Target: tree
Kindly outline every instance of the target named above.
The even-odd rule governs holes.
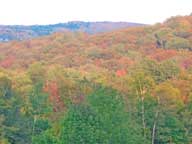
[[[155,96],[157,99],[158,104],[156,110],[156,117],[157,117],[154,122],[155,126],[154,133],[153,132],[154,137],[153,138],[153,142],[166,143],[180,143],[185,141],[185,136],[184,127],[183,123],[179,120],[179,117],[177,113],[181,110],[183,106],[183,102],[181,97],[180,92],[178,89],[173,87],[170,83],[166,82],[156,86],[155,91]],[[156,129],[157,125],[159,127]],[[158,128],[158,132],[157,130]]]
[[[191,143],[192,141],[192,94],[190,94],[188,101],[185,105],[183,109],[179,112],[179,118],[180,122],[184,125],[184,139],[182,140],[185,140],[185,143]]]
[[[42,63],[38,62],[31,64],[28,70],[28,73],[30,77],[33,82],[34,83],[43,82],[44,81],[45,71],[46,73],[44,66],[43,67]]]
[[[10,79],[9,79],[4,75],[0,77],[0,122],[1,126],[0,131],[1,132],[0,135],[0,142],[7,141],[8,141],[7,129],[8,127],[6,123],[6,120],[10,117],[9,112],[11,108],[13,100],[12,102],[11,98],[12,96],[11,83]]]
[[[137,144],[143,143],[144,140],[146,144],[149,142],[142,136],[142,132],[139,130],[141,129],[139,125],[137,125],[125,110],[125,104],[124,104],[122,96],[116,91],[110,88],[102,88],[100,89],[95,91],[92,95],[88,97],[88,100],[91,106],[97,113],[100,119],[102,129],[104,129],[107,134],[107,138],[108,142],[106,143],[139,143]]]
[[[33,144],[61,144],[57,138],[55,137],[57,136],[54,136],[52,131],[50,130],[48,130],[39,135],[36,135],[33,139]]]
[[[189,40],[179,37],[174,37],[176,38],[173,38],[169,41],[167,43],[167,48],[170,49],[186,49],[190,50],[191,49],[191,45]]]
[[[62,126],[60,140],[65,144],[69,143],[73,144],[84,143],[88,144],[95,143],[104,142],[105,139],[102,139],[105,137],[106,133],[103,131],[99,129],[101,125],[97,116],[90,107],[88,107],[83,105],[79,105],[75,106],[75,105],[71,107],[68,112],[62,123]]]
[[[31,93],[30,98],[31,108],[29,109],[28,116],[32,117],[32,121],[33,121],[31,125],[31,133],[32,143],[33,141],[33,137],[35,137],[35,135],[42,134],[40,133],[50,128],[50,125],[48,119],[47,119],[49,114],[52,112],[52,107],[48,98],[48,94],[47,94],[42,91],[43,85],[42,83],[36,83]]]
[[[63,143],[69,143],[73,144],[78,143],[84,143],[88,144],[95,143],[113,143],[117,144],[121,143],[138,144],[142,144],[144,140],[142,134],[139,130],[139,126],[136,125],[134,121],[131,120],[124,108],[125,108],[121,96],[115,91],[108,88],[101,88],[96,91],[91,95],[87,99],[88,104],[72,106],[69,110],[66,116],[62,121],[60,138]]]
[[[141,66],[144,72],[145,72],[149,75],[154,79],[156,83],[159,83],[175,77],[179,74],[179,68],[178,66],[174,61],[170,60],[163,61],[159,63],[158,63],[155,61],[147,59],[144,59],[142,63],[141,61]]]
[[[0,79],[0,122],[1,126],[0,131],[0,142],[3,143],[8,143],[23,144],[30,143],[30,133],[29,128],[30,122],[30,118],[26,117],[21,113],[22,101],[19,96],[15,94],[13,89],[12,88],[12,81],[6,76],[1,76]]]
[[[138,110],[141,116],[142,123],[143,129],[143,136],[146,137],[146,133],[147,129],[146,125],[145,108],[145,99],[147,95],[151,92],[152,88],[154,85],[154,81],[151,77],[146,75],[145,73],[141,71],[142,72],[138,72],[133,75],[133,79],[132,84],[133,93],[135,93],[137,97],[139,105],[139,110]]]

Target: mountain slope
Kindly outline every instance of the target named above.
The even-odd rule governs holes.
[[[192,16],[186,16],[184,17],[173,17],[163,23],[150,26],[134,27],[91,35],[83,32],[59,32],[50,35],[22,41],[13,41],[5,43],[0,43],[0,107],[1,111],[0,116],[0,130],[2,134],[0,138],[0,143],[31,144],[53,143],[57,144],[66,143],[105,143],[112,143],[146,144],[153,143],[166,144],[170,143],[181,144],[190,144],[192,140],[192,53]]]
[[[133,23],[125,22],[89,22],[73,21],[75,22],[62,23],[50,25],[40,25],[24,26],[20,25],[12,26],[0,26],[0,41],[3,42],[9,41],[12,40],[23,40],[41,36],[43,36],[51,34],[55,32],[70,31],[74,32],[76,31],[80,31],[85,32],[91,34],[110,31],[127,27],[140,26],[144,24]]]
[[[160,61],[165,60],[170,58],[174,58],[179,61],[184,61],[184,58],[180,59],[177,57],[182,55],[181,50],[185,50],[188,56],[192,53],[187,51],[192,49],[192,34],[191,30],[192,24],[192,16],[187,17],[179,17],[173,18],[169,20],[162,24],[158,24],[153,26],[136,27],[114,31],[113,32],[91,35],[84,33],[80,32],[74,33],[70,32],[56,33],[52,35],[36,39],[19,42],[14,41],[8,43],[0,44],[1,58],[0,56],[1,65],[5,67],[9,67],[9,65],[15,67],[26,67],[32,63],[36,61],[44,61],[48,64],[55,63],[61,64],[66,67],[81,66],[92,63],[93,64],[100,63],[102,67],[106,67],[110,69],[117,70],[117,69],[126,68],[127,65],[124,63],[132,63],[139,60],[134,57],[137,56],[144,55],[144,56]],[[11,62],[7,64],[7,60],[11,59]],[[125,62],[122,61],[126,58]]]

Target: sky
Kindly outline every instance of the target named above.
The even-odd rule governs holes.
[[[51,24],[72,21],[122,21],[142,23],[148,24],[152,24],[165,21],[168,17],[179,15],[189,15],[192,11],[192,0],[0,0],[0,24],[7,25],[23,25],[46,24]]]

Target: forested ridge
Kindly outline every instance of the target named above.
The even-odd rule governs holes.
[[[21,41],[13,41],[5,43],[0,43],[0,144],[192,144],[192,16],[177,16],[169,19],[164,22],[149,26],[142,26],[129,28],[91,35],[81,32],[60,32],[45,36]]]
[[[0,42],[6,42],[15,40],[19,40],[20,41],[38,37],[44,36],[52,34],[56,32],[61,32],[68,31],[75,32],[79,31],[91,34],[110,31],[124,28],[131,27],[140,26],[145,24],[134,23],[128,22],[111,22],[107,21],[101,22],[90,22],[76,21],[72,21],[70,22],[63,23],[44,25],[0,25]]]

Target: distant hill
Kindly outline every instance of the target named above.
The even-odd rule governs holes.
[[[106,32],[129,27],[140,26],[144,24],[125,22],[87,22],[77,21],[73,21],[71,22],[65,23],[61,23],[49,25],[34,25],[28,26],[16,25],[10,26],[12,25],[1,25],[0,28],[0,42],[5,42],[13,40],[24,40],[37,37],[43,36],[51,34],[55,32],[70,31],[74,32],[79,31],[85,32],[91,34],[99,33],[102,32]]]

